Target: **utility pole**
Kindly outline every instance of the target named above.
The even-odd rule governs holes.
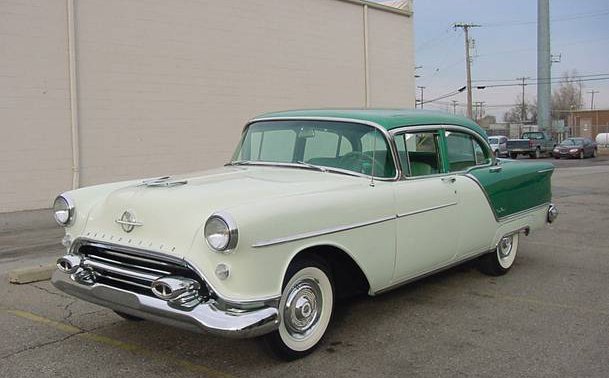
[[[590,94],[591,94],[591,105],[590,109],[593,110],[594,110],[594,98],[596,93],[600,93],[598,92],[600,91],[592,90],[587,92]]]
[[[470,47],[469,28],[480,27],[481,25],[472,24],[464,23],[457,23],[452,26],[456,29],[461,27],[464,31],[465,39],[466,67],[467,85],[467,116],[471,119],[473,119],[472,100],[471,73],[471,65],[472,61]]]
[[[538,123],[541,130],[551,131],[551,54],[550,50],[551,46],[550,31],[550,7],[549,0],[538,0],[538,41],[537,71],[538,83],[537,87],[538,109]]]
[[[520,77],[522,78],[517,78],[517,80],[521,80],[523,84],[519,84],[522,86],[522,96],[521,119],[521,123],[524,123],[526,120],[526,112],[525,93],[525,86],[528,85],[524,82],[529,79],[531,79],[528,77]]]
[[[427,87],[423,86],[417,86],[418,89],[420,89],[421,96],[420,97],[420,108],[423,109],[424,105],[424,89]]]
[[[454,114],[456,115],[456,109],[458,102],[459,101],[453,100],[452,99],[453,113]]]
[[[481,118],[484,110],[483,108],[485,103],[484,101],[478,101],[474,103],[475,109],[475,116],[474,120],[477,121]]]

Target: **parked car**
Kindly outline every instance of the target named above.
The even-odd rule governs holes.
[[[529,155],[531,158],[536,159],[540,158],[542,154],[551,154],[557,142],[548,134],[544,132],[526,132],[522,134],[521,139],[509,139],[507,142],[507,147],[509,155],[512,159],[517,159],[518,155]]]
[[[500,157],[509,156],[507,148],[507,140],[508,140],[506,136],[489,136],[488,139],[491,149],[496,157]]]
[[[554,158],[558,159],[562,157],[571,158],[576,158],[583,159],[587,157],[596,157],[597,151],[597,144],[592,140],[588,138],[577,137],[575,138],[570,138],[566,139],[554,148],[553,153]]]
[[[64,227],[68,253],[59,259],[52,281],[59,290],[111,309],[128,320],[142,318],[177,327],[231,337],[262,336],[279,357],[290,360],[309,354],[320,342],[329,325],[338,298],[359,293],[376,295],[476,257],[483,273],[502,276],[512,268],[521,237],[555,220],[558,211],[551,203],[552,163],[527,163],[495,159],[482,129],[470,120],[442,113],[401,110],[304,110],[265,114],[248,122],[232,159],[223,167],[203,172],[94,186],[66,192],[57,197],[54,206],[55,220]]]

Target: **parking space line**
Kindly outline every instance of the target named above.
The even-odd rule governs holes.
[[[146,357],[160,363],[167,362],[193,372],[203,374],[206,376],[214,378],[221,378],[232,377],[231,375],[212,368],[185,360],[157,353],[137,345],[125,342],[105,336],[93,333],[77,327],[50,319],[41,316],[30,312],[13,309],[0,308],[0,311],[47,326],[74,336],[79,337],[115,348],[135,353]]]

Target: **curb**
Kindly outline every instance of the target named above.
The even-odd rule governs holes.
[[[24,284],[48,280],[50,279],[53,272],[57,267],[53,264],[49,264],[47,265],[43,265],[13,270],[8,273],[9,278],[9,282],[13,284]]]

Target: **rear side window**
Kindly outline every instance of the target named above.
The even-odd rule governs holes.
[[[477,139],[468,134],[450,131],[446,131],[446,141],[448,156],[449,168],[450,172],[454,172],[463,171],[477,165],[482,165],[488,163],[488,159],[482,146]]]

